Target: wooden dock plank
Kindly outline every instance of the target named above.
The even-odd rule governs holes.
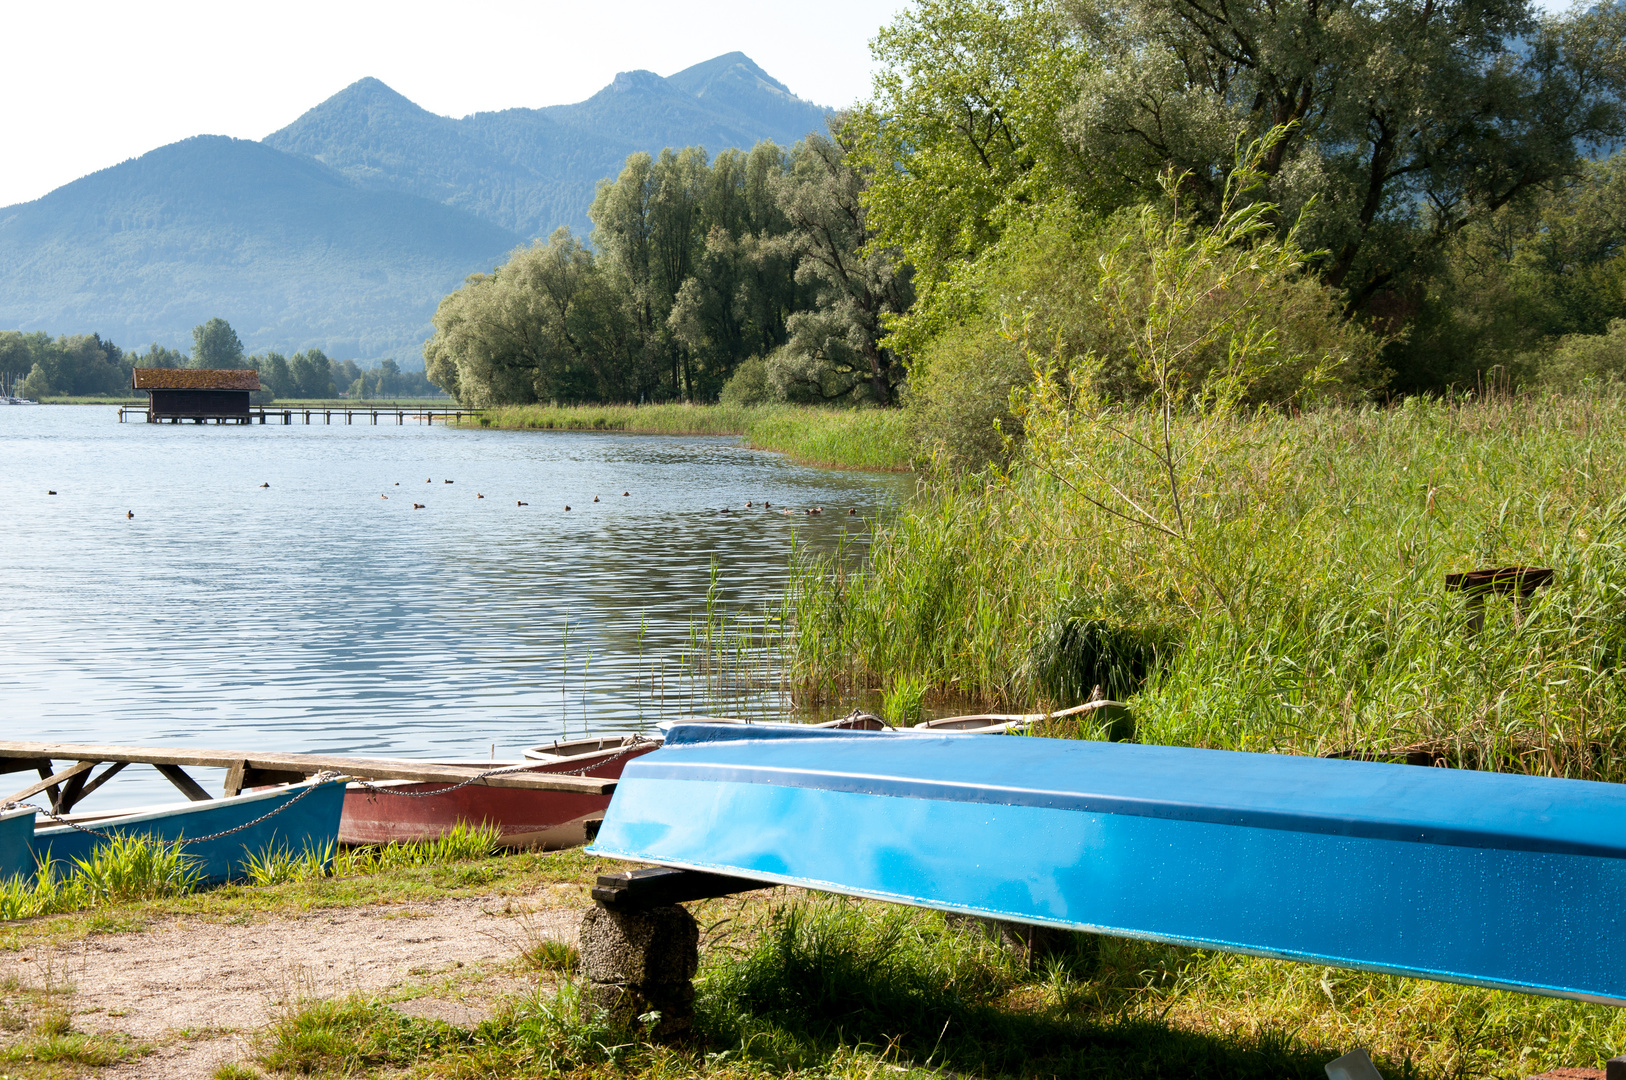
[[[239,764],[247,771],[298,772],[307,777],[322,771],[333,771],[354,777],[375,780],[405,780],[454,784],[476,777],[485,770],[467,766],[446,765],[402,759],[367,758],[318,754],[264,753],[260,754],[204,749],[52,743],[0,740],[0,759],[63,759],[231,769]],[[607,795],[615,791],[616,780],[531,772],[514,772],[487,777],[476,782],[491,787]]]

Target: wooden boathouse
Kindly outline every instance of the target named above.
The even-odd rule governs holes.
[[[147,421],[151,423],[192,421],[200,424],[208,421],[250,423],[250,394],[261,389],[258,371],[251,369],[189,369],[135,368],[132,375],[132,389],[149,393]]]

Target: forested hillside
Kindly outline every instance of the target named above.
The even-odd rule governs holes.
[[[252,347],[292,353],[314,348],[342,358],[383,359],[416,368],[437,302],[469,274],[490,270],[523,241],[566,223],[583,230],[597,181],[616,174],[629,154],[697,144],[748,149],[764,138],[791,142],[825,124],[825,111],[796,97],[737,52],[663,79],[649,72],[629,72],[585,102],[539,109],[513,109],[454,120],[424,111],[373,78],[360,81],[261,143],[200,135],[75,181],[36,201],[0,209],[0,327],[184,346],[191,327],[215,315],[226,315]]]

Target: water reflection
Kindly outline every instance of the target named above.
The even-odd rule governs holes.
[[[865,518],[887,513],[911,490],[910,478],[806,469],[721,439],[476,431],[387,426],[199,427],[116,423],[111,409],[96,407],[1,408],[0,543],[4,737],[481,758],[586,729],[631,729],[711,705],[678,662],[716,565],[722,605],[756,609],[780,600],[793,536],[827,550],[856,527],[849,506]],[[165,782],[132,769],[109,804],[169,797]],[[784,706],[770,686],[724,703],[736,711],[773,711]]]

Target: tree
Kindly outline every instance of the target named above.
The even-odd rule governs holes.
[[[1229,179],[1234,148],[1278,129],[1286,132],[1263,165],[1264,197],[1278,204],[1286,221],[1314,202],[1302,236],[1307,248],[1326,250],[1314,265],[1325,282],[1344,291],[1349,312],[1363,311],[1379,292],[1415,288],[1450,239],[1466,226],[1579,171],[1585,153],[1625,136],[1626,8],[1615,2],[1563,16],[1537,17],[1529,0],[1398,0],[1380,5],[1330,0],[1073,0],[1071,11],[1090,52],[1075,117],[1077,144],[1099,172],[1098,189],[1120,188],[1156,199],[1158,178],[1170,170],[1187,177],[1189,195],[1207,216],[1214,217]]]
[[[784,384],[800,385],[823,399],[850,392],[857,383],[867,387],[870,399],[881,405],[891,404],[903,371],[893,351],[883,343],[888,320],[906,312],[914,296],[907,272],[899,266],[898,253],[884,244],[869,225],[864,198],[866,176],[853,166],[844,147],[832,139],[814,135],[794,148],[790,171],[778,180],[778,204],[790,227],[778,245],[794,257],[796,280],[813,289],[812,304],[788,318],[789,341],[769,362],[770,375]]]
[[[1097,204],[1122,198],[1098,190],[1099,172],[1068,133],[1068,117],[1078,98],[1078,78],[1089,60],[1077,27],[1053,0],[921,0],[877,36],[871,50],[880,67],[871,98],[845,118],[841,132],[868,184],[863,198],[874,234],[911,266],[920,297],[917,311],[895,321],[896,342],[908,353],[953,317],[953,297],[940,294],[958,269],[998,239],[1012,219],[1059,197],[1078,198]]]
[[[192,368],[215,369],[232,369],[244,367],[244,348],[236,333],[224,319],[215,317],[193,328],[193,347],[190,360]]]
[[[295,354],[288,362],[288,368],[290,385],[288,396],[310,399],[335,397],[336,392],[333,375],[333,364],[320,349],[311,349]]]

